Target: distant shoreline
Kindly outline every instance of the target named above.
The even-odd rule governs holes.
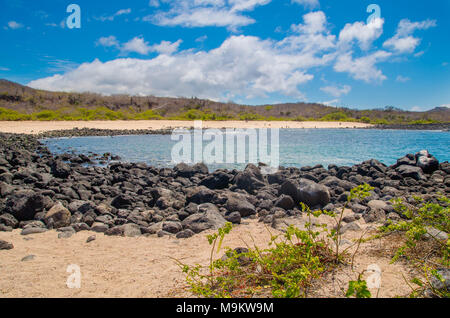
[[[0,132],[5,133],[30,134],[36,135],[58,131],[65,131],[77,129],[124,131],[126,132],[139,131],[144,135],[146,131],[149,133],[153,131],[167,131],[178,128],[194,128],[194,121],[153,120],[143,120],[141,121],[20,121],[16,122],[12,121],[0,121]],[[279,128],[302,129],[325,129],[340,128],[344,129],[359,128],[371,128],[375,125],[353,122],[335,122],[313,121],[298,122],[290,121],[202,121],[202,127],[206,129],[215,128],[215,129],[230,128]]]

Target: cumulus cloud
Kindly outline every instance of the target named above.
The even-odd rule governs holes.
[[[348,52],[339,56],[334,66],[334,70],[338,72],[346,72],[350,74],[353,78],[358,80],[362,80],[369,83],[374,82],[380,83],[387,78],[381,71],[375,67],[376,64],[385,60],[393,54],[382,50],[378,50],[378,51],[362,57],[357,58],[353,58],[353,52]]]
[[[160,55],[155,58],[147,60],[137,59],[118,59],[104,63],[98,60],[83,64],[76,69],[63,75],[58,75],[30,82],[30,87],[52,90],[75,91],[94,91],[106,94],[124,93],[145,95],[152,94],[164,96],[195,96],[220,100],[226,100],[238,95],[250,97],[257,96],[264,96],[269,93],[280,92],[286,95],[302,98],[302,94],[298,89],[298,85],[305,83],[313,79],[313,75],[309,74],[297,65],[302,56],[294,54],[285,54],[276,47],[276,43],[250,36],[233,36],[225,40],[221,46],[213,50],[199,52],[183,51],[173,56],[167,55]]]
[[[119,42],[116,37],[111,35],[111,36],[106,37],[102,37],[95,43],[98,45],[106,47],[118,47],[120,46]]]
[[[253,11],[255,7],[267,5],[272,0],[205,0],[201,1],[195,0],[177,0],[173,1],[165,0],[160,0],[170,5],[169,11],[160,11],[154,14],[146,16],[141,20],[150,22],[160,26],[173,26],[196,27],[214,26],[221,27],[226,27],[232,30],[237,30],[237,28],[251,24],[256,21],[242,13],[246,11]],[[155,7],[156,1],[153,5]]]
[[[321,10],[304,14],[302,23],[292,25],[290,33],[280,40],[262,39],[258,37],[242,35],[229,37],[218,47],[210,50],[180,49],[181,40],[174,42],[164,41],[151,45],[141,35],[123,43],[113,36],[99,38],[97,45],[115,48],[122,57],[114,60],[104,62],[97,60],[83,64],[68,72],[29,82],[30,87],[49,90],[72,91],[93,91],[105,94],[126,94],[172,96],[195,96],[217,100],[224,100],[266,97],[272,94],[278,94],[301,100],[307,99],[300,86],[314,79],[314,70],[330,66],[336,72],[346,73],[354,79],[370,83],[381,83],[387,78],[379,68],[379,64],[388,60],[394,53],[381,49],[369,49],[382,32],[383,21],[379,20],[368,24],[357,22],[348,24],[335,35],[331,33],[326,15]],[[226,8],[232,14],[251,10],[257,6],[267,2],[262,0],[203,0],[202,5],[208,5],[215,10]],[[336,98],[350,93],[352,88],[348,85],[337,86],[329,85],[320,89]],[[412,25],[402,22],[397,33],[403,36],[418,28],[425,28],[425,25]],[[158,54],[154,57],[145,59],[123,58],[125,54],[134,53],[145,55],[153,52]],[[180,2],[193,4],[188,0]]]
[[[351,90],[351,86],[347,85],[344,85],[340,87],[336,86],[330,86],[322,87],[321,90],[335,97],[339,97],[343,95],[347,95]]]
[[[413,53],[418,45],[420,44],[421,39],[413,36],[412,34],[417,30],[424,30],[428,29],[437,25],[435,20],[428,19],[424,21],[420,22],[412,22],[407,19],[402,19],[399,23],[397,29],[396,34],[391,38],[384,42],[383,46],[392,50],[397,53]]]
[[[363,22],[356,22],[351,24],[349,23],[344,26],[339,35],[339,41],[341,45],[349,44],[353,41],[357,41],[361,49],[365,50],[369,50],[374,40],[378,39],[383,33],[383,29],[384,19],[378,18],[374,18],[371,22],[367,24]]]

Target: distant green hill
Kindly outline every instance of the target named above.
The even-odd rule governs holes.
[[[105,96],[93,93],[72,93],[37,90],[6,80],[0,80],[0,120],[103,120],[134,119],[223,120],[291,120],[302,121],[313,120],[336,121],[352,121],[379,124],[398,124],[450,122],[450,108],[439,107],[426,112],[416,112],[404,111],[391,106],[382,109],[366,110],[356,110],[345,108],[337,108],[315,103],[291,103],[271,105],[253,106],[240,105],[233,103],[223,103],[195,98],[173,98],[149,96],[135,96],[121,95]]]

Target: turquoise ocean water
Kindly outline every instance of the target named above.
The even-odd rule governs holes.
[[[369,159],[376,159],[388,165],[395,163],[397,159],[408,153],[415,153],[425,148],[441,162],[450,160],[450,133],[439,131],[374,130],[350,129],[281,129],[279,133],[279,143],[280,165],[300,167],[321,164],[325,167],[329,164],[346,165],[353,165]],[[172,148],[177,142],[172,140],[170,135],[140,135],[135,136],[93,137],[47,139],[42,141],[52,152],[57,153],[71,152],[79,154],[95,153],[100,155],[108,152],[121,157],[121,161],[134,162],[144,162],[151,165],[161,167],[173,167],[171,154]],[[209,164],[210,169],[225,168],[244,168],[245,164],[235,164]],[[211,141],[203,141],[205,147]],[[270,142],[270,133],[268,138]]]

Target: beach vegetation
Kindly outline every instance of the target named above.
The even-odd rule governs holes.
[[[210,261],[208,266],[197,265],[191,266],[184,264],[178,260],[175,260],[186,276],[186,281],[190,289],[195,295],[209,298],[270,296],[277,298],[289,298],[308,297],[316,280],[320,279],[325,273],[333,271],[346,262],[348,258],[347,250],[340,250],[342,216],[344,211],[339,215],[333,212],[323,210],[313,211],[301,202],[300,204],[308,219],[303,230],[290,225],[282,235],[274,235],[267,229],[270,239],[265,250],[254,245],[253,247],[246,243],[247,248],[230,249],[226,247],[224,255],[218,259],[214,260],[214,255],[220,253],[225,236],[231,232],[232,226],[230,222],[213,234],[206,237],[211,247]],[[370,297],[365,283],[360,275],[356,281],[350,283],[346,296],[365,297]],[[348,201],[355,199],[362,199],[368,196],[373,188],[367,185],[361,185],[351,190]],[[319,224],[311,220],[325,214],[335,218],[337,224],[333,229],[329,229],[326,224]]]
[[[450,298],[450,292],[445,286],[445,281],[439,271],[442,268],[449,268],[450,241],[447,233],[450,233],[450,199],[445,196],[441,196],[437,202],[428,202],[419,197],[414,197],[415,202],[411,204],[406,203],[403,199],[394,199],[393,201],[396,212],[402,216],[404,220],[395,223],[391,221],[379,228],[379,233],[374,238],[384,237],[389,236],[394,238],[401,243],[392,258],[392,262],[407,261],[415,270],[418,275],[411,280],[405,282],[411,287],[410,297],[422,297],[427,293],[435,297],[441,297]],[[432,283],[433,279],[436,282],[443,282],[444,289],[437,289],[435,284]]]

